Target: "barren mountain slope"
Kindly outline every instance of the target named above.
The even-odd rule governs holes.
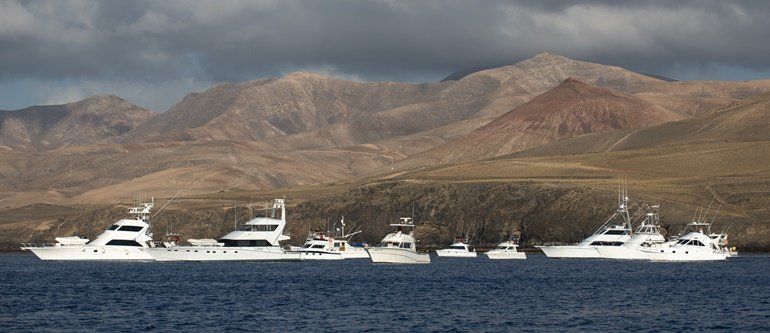
[[[638,130],[628,130],[594,134],[582,136],[537,147],[515,154],[517,156],[545,156],[571,154],[577,154],[661,147],[672,145],[688,145],[705,143],[770,141],[770,93],[762,93],[727,106],[687,119]]]
[[[454,82],[416,84],[387,82],[363,83],[331,78],[309,73],[294,73],[281,78],[233,84],[222,84],[202,93],[192,94],[166,112],[120,138],[125,142],[171,141],[184,140],[268,140],[302,149],[347,146],[414,134],[475,117],[491,117],[499,115],[553,87],[568,77],[574,77],[599,85],[627,91],[633,91],[662,81],[616,67],[577,61],[545,53],[513,65],[474,73]]]
[[[116,96],[105,95],[91,97],[77,102],[62,105],[36,106],[14,111],[0,111],[0,146],[5,146],[11,149],[32,150],[46,150],[70,146],[91,144],[96,143],[104,139],[117,136],[129,131],[153,116],[152,112],[132,104]]]
[[[522,150],[566,138],[578,136],[583,134],[627,128],[640,128],[681,119],[682,116],[625,93],[608,89],[596,87],[574,79],[567,79],[558,86],[471,132],[434,149],[415,155],[399,164],[399,167],[442,164],[492,157]]]

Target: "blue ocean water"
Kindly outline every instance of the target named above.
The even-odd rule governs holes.
[[[593,331],[770,331],[770,255],[743,255],[724,262],[700,263],[661,263],[600,260],[557,260],[530,253],[527,260],[491,261],[485,258],[471,259],[432,258],[431,265],[409,266],[373,265],[365,259],[334,262],[256,263],[243,262],[197,263],[42,262],[29,253],[0,254],[0,331],[306,331]]]

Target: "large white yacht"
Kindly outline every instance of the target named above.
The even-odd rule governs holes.
[[[466,243],[464,237],[456,237],[455,243],[451,244],[448,248],[441,249],[436,251],[437,256],[442,257],[468,258],[476,258],[477,256],[475,249],[471,249],[469,244]]]
[[[153,259],[148,252],[148,241],[152,241],[152,235],[148,221],[148,216],[154,205],[153,201],[129,208],[129,217],[117,221],[95,239],[91,240],[74,236],[56,238],[57,244],[39,244],[23,243],[21,249],[31,251],[39,258],[43,260],[97,260],[120,261],[152,261]]]
[[[526,253],[517,251],[518,243],[514,237],[511,237],[509,240],[501,243],[494,249],[486,252],[487,257],[494,260],[503,259],[526,259]]]
[[[338,236],[335,237],[332,232],[325,232],[317,231],[310,234],[302,247],[292,247],[292,252],[296,252],[302,254],[302,259],[309,260],[331,260],[354,259],[364,259],[369,258],[369,254],[364,247],[359,247],[350,245],[349,240],[351,237],[361,232],[360,230],[347,234],[345,232],[344,216],[341,221],[342,229]]]
[[[629,199],[625,194],[625,190],[622,190],[622,195],[618,203],[618,207],[613,215],[592,235],[575,245],[538,246],[548,258],[599,258],[600,255],[596,248],[607,247],[619,247],[626,243],[631,237],[632,232],[628,206]],[[620,221],[615,222],[618,218]]]
[[[385,236],[378,247],[374,247],[367,250],[373,263],[417,264],[430,264],[430,256],[426,253],[418,253],[416,250],[416,241],[414,232],[415,226],[411,218],[401,218],[399,223],[390,224],[390,227],[396,228],[396,231]],[[404,229],[411,229],[408,233]]]
[[[663,247],[665,242],[665,238],[660,231],[660,218],[659,213],[660,207],[657,205],[653,205],[646,215],[645,219],[643,220],[629,240],[620,246],[604,246],[596,248],[601,258],[629,260],[645,260],[649,259],[648,252],[643,250],[650,249],[659,249]]]
[[[211,239],[188,239],[189,245],[176,245],[172,243],[167,247],[149,248],[148,252],[156,261],[296,261],[301,259],[301,254],[287,252],[281,247],[280,242],[291,238],[283,233],[286,224],[286,212],[284,199],[275,199],[274,204],[270,213],[270,217],[256,217],[246,222],[240,227],[217,240]],[[277,219],[276,214],[279,209],[281,217]]]
[[[678,238],[677,242],[669,247],[644,249],[652,261],[708,261],[725,260],[729,255],[728,251],[717,244],[712,238],[700,231],[695,231],[686,234]]]

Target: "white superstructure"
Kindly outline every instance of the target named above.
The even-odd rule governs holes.
[[[426,264],[430,263],[430,258],[428,254],[424,253],[417,253],[416,248],[414,230],[415,226],[410,218],[401,218],[400,223],[390,224],[390,227],[396,228],[396,231],[385,236],[378,247],[369,248],[368,251],[373,263],[417,264]],[[411,229],[408,233],[404,229]]]
[[[364,247],[358,247],[350,245],[349,239],[361,231],[356,231],[345,235],[345,223],[343,217],[341,221],[342,228],[338,236],[335,237],[332,232],[325,232],[317,231],[310,234],[304,244],[300,247],[292,247],[292,252],[296,252],[302,254],[302,258],[306,260],[331,260],[354,259],[364,259],[369,258],[369,254]]]
[[[477,257],[476,249],[471,249],[469,244],[465,243],[465,239],[462,237],[457,237],[455,243],[451,244],[448,248],[441,249],[436,251],[437,256],[442,257],[468,258],[473,258]]]
[[[496,260],[500,259],[526,259],[526,254],[523,252],[518,252],[517,250],[518,244],[515,239],[516,238],[511,237],[508,241],[500,243],[495,249],[486,252],[487,258]]]
[[[537,246],[543,251],[545,255],[551,258],[599,258],[600,255],[596,248],[611,247],[620,247],[630,240],[632,232],[628,206],[629,199],[625,194],[625,190],[621,190],[623,194],[619,201],[618,207],[613,215],[592,235],[575,245]],[[614,222],[619,219],[620,221]]]
[[[300,254],[287,252],[281,247],[280,242],[291,238],[283,233],[286,223],[286,212],[284,199],[275,199],[271,212],[270,217],[258,217],[251,219],[235,230],[217,240],[211,239],[188,239],[189,245],[152,248],[147,251],[156,261],[294,261],[302,259]],[[275,217],[279,209],[281,215],[280,219]]]
[[[91,241],[87,239],[74,236],[56,238],[57,244],[37,244],[23,243],[21,249],[30,251],[43,260],[103,260],[116,261],[152,261],[153,259],[148,253],[148,241],[152,241],[152,235],[148,221],[148,216],[154,205],[154,201],[129,208],[129,217],[117,221],[95,239]]]
[[[660,231],[660,218],[659,213],[660,207],[654,204],[647,213],[645,218],[638,227],[630,239],[620,246],[604,246],[596,248],[601,258],[628,260],[645,260],[649,259],[648,252],[644,251],[650,249],[659,249],[663,247],[665,242],[665,238]]]

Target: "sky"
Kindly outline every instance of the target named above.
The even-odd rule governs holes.
[[[43,1],[0,0],[0,109],[17,109],[32,105],[68,103],[96,94],[114,94],[154,111],[164,112],[188,93],[203,90],[216,83],[242,81],[306,71],[360,81],[436,82],[456,71],[484,66],[512,64],[544,51],[576,59],[624,67],[631,70],[686,80],[740,80],[770,78],[770,1],[460,1],[331,0],[319,1],[267,0],[263,1],[212,0],[120,1],[73,0]]]

